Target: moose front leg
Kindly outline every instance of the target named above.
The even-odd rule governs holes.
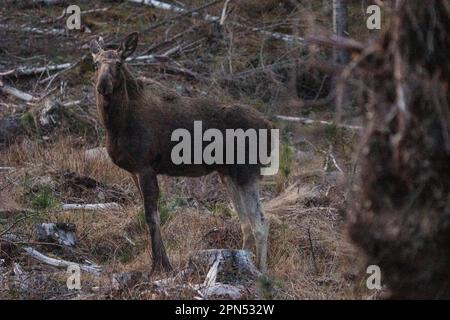
[[[165,249],[162,239],[160,229],[160,220],[157,206],[159,194],[159,189],[156,174],[152,169],[146,169],[146,170],[137,174],[137,178],[143,198],[146,220],[148,224],[151,237],[153,261],[152,272],[169,271],[172,269],[168,258]]]

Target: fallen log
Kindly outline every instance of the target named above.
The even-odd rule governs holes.
[[[62,0],[32,0],[33,4],[44,4],[48,5],[57,4],[63,2]]]
[[[275,118],[279,120],[287,121],[296,122],[307,125],[311,124],[332,125],[343,128],[353,130],[358,130],[358,131],[363,129],[363,127],[354,125],[341,124],[332,122],[331,121],[317,120],[312,119],[303,117],[296,117],[279,115],[275,115]]]
[[[15,167],[0,167],[0,172],[3,171],[12,171],[16,169]],[[0,209],[0,217],[1,215],[2,209],[1,211]]]
[[[37,260],[49,265],[59,268],[68,268],[69,266],[78,265],[80,269],[84,271],[92,274],[98,276],[102,273],[102,267],[94,264],[87,265],[83,264],[80,264],[60,259],[53,258],[49,257],[34,249],[30,247],[24,247],[23,250],[29,255]]]
[[[70,68],[75,64],[73,63],[62,63],[64,64],[50,65],[43,67],[30,67],[24,66],[13,69],[3,72],[0,73],[0,76],[11,75],[13,75],[17,77],[20,76],[28,76],[45,73],[46,72],[54,71],[58,71]]]
[[[121,206],[117,203],[100,203],[96,204],[63,204],[62,207],[63,210],[84,210],[88,211],[103,210],[120,210]]]
[[[19,31],[38,34],[44,35],[43,34],[58,36],[65,35],[66,33],[66,29],[46,28],[43,29],[35,27],[19,26],[15,26],[3,24],[0,24],[0,29],[3,29],[9,31]]]
[[[32,95],[17,89],[11,86],[4,84],[0,79],[0,92],[1,92],[5,94],[13,96],[17,98],[26,102],[31,102],[36,101],[39,99]]]

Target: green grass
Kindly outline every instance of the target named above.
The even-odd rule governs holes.
[[[47,186],[43,186],[36,194],[31,194],[27,195],[29,196],[32,208],[36,210],[47,210],[55,207],[58,203],[57,199],[54,196],[51,188]]]

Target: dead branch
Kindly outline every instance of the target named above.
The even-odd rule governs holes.
[[[171,20],[176,19],[182,16],[191,15],[195,17],[199,17],[198,11],[208,6],[212,5],[220,1],[214,1],[202,7],[195,9],[191,10],[187,10],[174,5],[168,4],[167,3],[155,0],[128,0],[132,2],[152,6],[160,9],[165,10],[177,12],[181,14],[171,18]],[[305,42],[304,38],[286,34],[275,32],[269,31],[261,28],[251,27],[246,26],[236,22],[231,23],[236,26],[252,30],[252,31],[261,33],[278,40],[289,42],[298,42],[303,43]],[[204,20],[210,22],[220,22],[221,18],[207,14],[201,17]],[[144,32],[149,31],[167,22],[163,21],[144,30]]]
[[[296,122],[306,125],[314,124],[329,125],[335,125],[335,126],[351,130],[358,130],[358,131],[363,129],[361,126],[342,124],[321,120],[314,120],[309,118],[301,117],[296,117],[279,115],[275,115],[275,118],[279,120],[287,121]]]
[[[0,79],[0,92],[4,93],[5,94],[10,95],[27,102],[37,101],[39,99],[25,92],[19,90],[11,86],[4,84]]]
[[[62,0],[32,0],[33,4],[43,4],[50,5],[57,4],[62,2]]]
[[[316,35],[312,36],[308,36],[305,41],[311,44],[317,44],[335,48],[340,48],[349,50],[358,53],[363,51],[366,47],[366,45],[354,39],[334,36],[327,37]]]
[[[62,70],[70,68],[75,64],[73,63],[63,63],[65,64],[50,65],[43,67],[20,67],[0,73],[0,76],[11,75],[15,75],[16,77],[21,76],[29,76],[39,74],[41,74],[45,72],[56,71]]]
[[[9,31],[20,31],[28,33],[32,33],[44,35],[60,36],[66,34],[66,30],[62,29],[50,28],[45,28],[43,29],[35,27],[17,26],[8,25],[4,24],[0,24],[0,29],[3,29]]]
[[[87,210],[91,211],[100,210],[120,210],[121,206],[117,203],[100,203],[96,204],[63,204],[62,206],[62,210]]]
[[[219,24],[222,26],[223,26],[228,15],[228,6],[231,0],[226,0],[223,7]]]
[[[89,265],[76,263],[60,259],[53,258],[49,257],[34,249],[30,247],[24,247],[23,250],[29,255],[37,260],[49,265],[59,268],[68,268],[69,266],[78,265],[80,268],[82,270],[95,275],[98,276],[102,273],[102,267],[94,264]]]
[[[198,15],[200,11],[212,6],[224,0],[214,0],[206,4],[190,10],[187,10],[173,5],[158,1],[148,0],[140,1],[142,0],[128,0],[131,2],[138,3],[155,7],[160,9],[177,12],[181,13],[158,22],[143,30],[142,32],[147,32],[152,30],[171,21],[176,20],[182,17],[191,15],[194,16]],[[212,17],[207,15],[204,17]]]

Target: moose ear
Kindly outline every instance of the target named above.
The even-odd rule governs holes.
[[[103,51],[103,50],[100,45],[96,40],[92,40],[90,44],[90,47],[91,53],[93,56],[97,55],[101,52]]]
[[[118,52],[122,59],[126,59],[127,58],[136,50],[138,43],[138,34],[137,32],[133,32],[126,37],[121,44],[118,50]]]

